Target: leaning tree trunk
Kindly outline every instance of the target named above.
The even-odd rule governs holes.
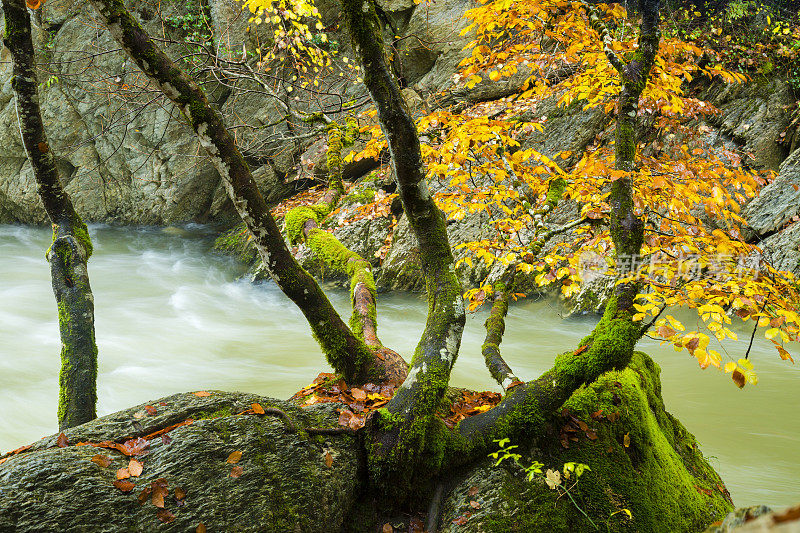
[[[224,126],[222,116],[210,104],[203,90],[157,46],[124,6],[122,0],[90,0],[112,35],[139,67],[180,110],[198,137],[200,143],[209,155],[235,208],[254,238],[254,243],[268,272],[277,285],[301,310],[310,324],[313,333],[332,367],[344,376],[348,383],[359,384],[372,380],[380,381],[384,368],[378,363],[375,353],[351,331],[335,310],[317,283],[295,260],[287,248],[280,231],[252,177],[251,173],[233,138]]]
[[[46,255],[51,265],[52,284],[58,307],[60,334],[62,343],[58,417],[60,429],[72,427],[95,419],[97,360],[97,349],[95,341],[93,297],[88,278],[87,261],[92,252],[92,245],[87,229],[61,185],[52,152],[47,141],[40,113],[36,74],[33,67],[34,55],[29,17],[24,0],[2,0],[5,22],[4,43],[11,53],[13,68],[12,84],[22,140],[33,170],[40,198],[53,225],[53,243]]]

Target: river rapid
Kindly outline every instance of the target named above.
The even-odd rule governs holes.
[[[88,268],[96,305],[96,331],[99,350],[98,411],[102,415],[177,392],[205,389],[239,390],[285,399],[328,368],[300,311],[271,283],[253,284],[238,278],[243,274],[240,264],[210,252],[212,237],[207,228],[127,229],[98,226],[89,230],[96,248]],[[781,361],[767,342],[757,342],[751,353],[761,383],[738,390],[728,376],[713,369],[701,371],[691,357],[646,338],[638,345],[661,365],[665,405],[698,439],[705,454],[726,482],[737,506],[764,504],[779,507],[800,502],[800,417],[797,392],[800,385],[800,367]],[[0,225],[0,453],[57,431],[56,419],[60,344],[55,303],[44,253],[52,239],[48,229]],[[523,301],[511,307],[501,350],[519,377],[531,380],[550,366],[555,353],[576,347],[578,342],[592,327],[596,318],[561,319],[557,303]],[[379,334],[383,342],[409,359],[425,321],[425,303],[418,295],[384,294],[379,296]],[[478,389],[499,390],[486,371],[480,352],[486,312],[470,314],[451,384]],[[334,305],[349,317],[347,291],[327,291]],[[749,332],[740,332],[740,341],[724,345],[735,360],[745,351]]]

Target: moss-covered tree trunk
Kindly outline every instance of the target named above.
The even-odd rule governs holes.
[[[51,268],[52,284],[57,303],[62,346],[58,416],[60,430],[72,427],[95,419],[97,360],[97,349],[95,341],[93,297],[88,278],[87,261],[92,252],[92,244],[85,225],[75,210],[70,198],[61,185],[53,154],[47,141],[40,112],[30,21],[24,0],[2,0],[5,19],[4,43],[11,53],[13,68],[12,84],[22,140],[36,179],[38,193],[53,225],[53,243],[47,253]]]
[[[371,417],[369,425],[369,467],[373,482],[382,489],[383,494],[392,498],[404,498],[412,488],[412,480],[421,474],[430,476],[439,469],[442,457],[441,439],[437,438],[440,421],[433,416],[447,388],[451,371],[458,354],[465,318],[461,287],[455,274],[452,254],[447,236],[445,219],[435,203],[428,188],[416,126],[385,56],[380,22],[372,0],[342,0],[343,14],[364,73],[364,81],[376,106],[381,127],[386,138],[400,197],[406,217],[418,241],[428,300],[428,311],[426,325],[412,359],[409,375],[380,416]]]
[[[210,104],[203,90],[157,46],[128,11],[121,0],[91,0],[113,37],[140,68],[180,110],[194,131],[221,176],[223,184],[235,208],[253,236],[256,247],[268,272],[277,285],[301,310],[307,319],[331,366],[351,383],[362,383],[376,377],[376,355],[348,327],[335,310],[315,280],[298,265],[286,246],[280,231],[252,177],[249,169],[220,115]]]

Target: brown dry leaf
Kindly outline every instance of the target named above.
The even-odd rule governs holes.
[[[476,486],[471,486],[468,492],[469,497],[470,496],[474,496],[479,492],[479,488]]]
[[[231,471],[230,473],[230,477],[235,478],[236,478],[240,477],[243,473],[243,467],[241,466],[234,466]]]
[[[169,511],[165,509],[159,509],[156,514],[159,520],[164,523],[170,523],[175,520],[175,516]]]
[[[238,463],[241,459],[243,454],[243,452],[239,450],[236,450],[229,455],[226,461],[227,463],[234,464]]]
[[[128,469],[129,468],[121,468],[117,470],[116,475],[117,479],[120,480],[129,478],[131,475]]]
[[[481,508],[481,504],[478,502],[474,500],[473,500],[471,501],[470,502],[470,506],[474,509],[479,509]]]
[[[623,438],[623,443],[626,448],[630,446],[630,438],[629,433],[626,433]]]
[[[192,394],[196,395],[194,396],[203,397],[207,397],[211,395],[212,394],[206,391],[199,391]]]
[[[172,442],[172,438],[167,434],[166,433],[161,435],[162,443],[162,444],[167,445],[171,443]]]
[[[393,527],[390,523],[385,523],[382,528],[382,533],[392,533],[394,532],[394,528]]]
[[[186,495],[186,491],[181,487],[176,487],[174,490],[174,495],[177,500],[181,500],[185,499]]]
[[[104,468],[108,467],[112,462],[111,458],[105,455],[101,454],[97,454],[92,457],[91,461],[95,463]]]
[[[354,431],[359,429],[363,427],[365,423],[365,417],[358,415],[354,415],[349,421],[349,427]]]
[[[206,527],[202,522],[200,523],[199,523],[196,529],[196,533],[206,533]]]
[[[345,427],[349,427],[349,423],[351,418],[353,417],[353,413],[349,410],[345,410],[340,413],[339,421],[338,419],[338,424]]]
[[[736,385],[740,389],[744,387],[746,383],[745,375],[737,368],[732,375],[732,379]]]
[[[587,424],[581,420],[577,420],[578,425],[582,431],[586,431],[589,429]]]
[[[160,508],[164,508],[164,495],[162,491],[158,490],[154,490],[152,494],[151,500],[154,506]]]
[[[149,415],[155,415],[157,414],[157,410],[154,406],[150,405],[146,405],[144,409]]]
[[[136,477],[140,476],[143,470],[143,466],[140,462],[135,459],[131,459],[127,468],[131,476]]]
[[[66,436],[63,432],[61,432],[58,437],[56,443],[58,447],[63,448],[67,446],[69,442],[67,437]]]
[[[326,452],[325,456],[324,457],[325,465],[329,468],[331,468],[333,463],[333,458],[330,452]]]
[[[127,456],[143,456],[150,452],[148,449],[150,443],[147,439],[140,437],[135,439],[130,439],[122,445],[113,446]]]
[[[586,436],[591,440],[593,440],[593,441],[598,439],[598,437],[595,431],[596,430],[590,429],[589,430],[585,432]]]
[[[265,414],[265,411],[263,407],[258,403],[254,403],[250,405],[255,414]]]
[[[122,492],[131,492],[135,487],[134,483],[129,481],[119,480],[115,480],[112,484]]]
[[[152,493],[152,486],[148,486],[145,488],[139,493],[138,498],[140,505],[142,505],[151,497]]]

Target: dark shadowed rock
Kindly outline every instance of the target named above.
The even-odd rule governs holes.
[[[151,416],[143,404],[65,431],[70,445],[58,448],[56,435],[47,437],[0,465],[0,531],[194,531],[200,522],[210,531],[279,531],[302,532],[339,530],[359,488],[357,447],[350,436],[314,436],[290,431],[282,418],[270,415],[237,415],[255,403],[284,410],[299,428],[336,426],[338,415],[332,403],[303,410],[282,401],[249,394],[216,392],[205,398],[189,393],[172,395],[149,404],[158,412]],[[144,466],[141,476],[125,479],[136,486],[131,492],[123,492],[113,485],[117,470],[128,466],[129,458],[116,450],[76,444],[84,441],[99,442],[109,440],[120,442],[154,432],[192,418],[195,422],[170,430],[168,439],[157,436],[149,440],[148,453],[138,458]],[[139,503],[139,495],[159,478],[165,480],[169,493],[164,499],[164,508],[175,518],[167,523],[161,520],[151,497]],[[96,453],[113,459],[109,467],[102,467],[91,460]],[[242,458],[236,465],[226,462],[233,451],[242,451]],[[187,494],[181,502],[176,497],[180,488]],[[234,467],[242,467],[239,477],[231,476]],[[162,511],[164,520],[171,519]]]

